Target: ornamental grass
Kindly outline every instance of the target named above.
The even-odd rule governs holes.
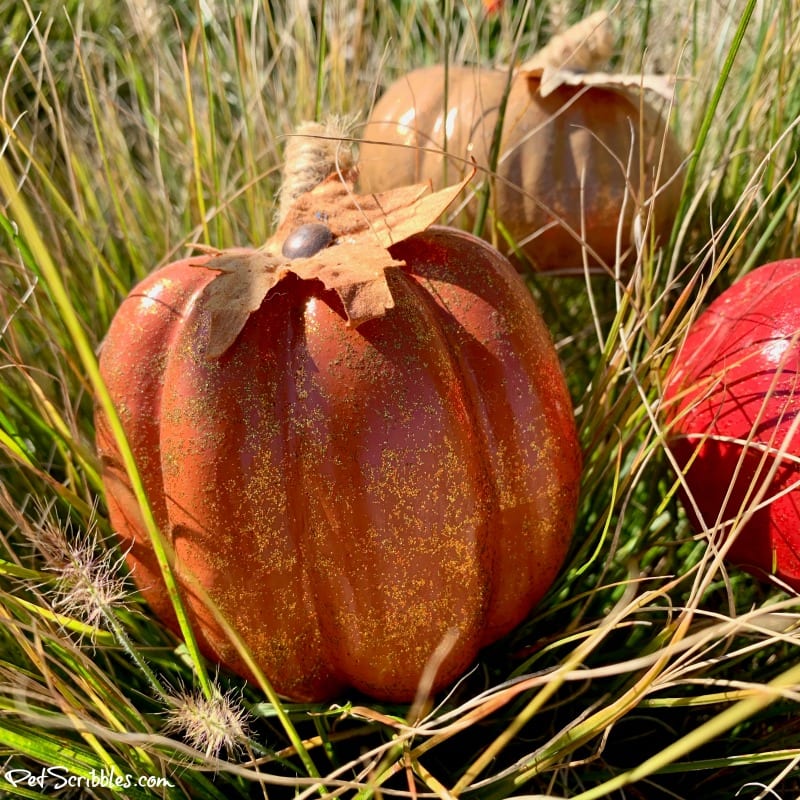
[[[662,404],[664,375],[691,322],[714,296],[760,263],[799,255],[800,41],[795,0],[695,0],[682,4],[656,0],[514,2],[369,0],[262,3],[131,0],[0,0],[0,794],[10,797],[241,798],[640,798],[792,798],[800,796],[800,604],[791,589],[759,581],[717,559],[707,532],[693,530],[678,496],[681,477],[670,454]],[[616,28],[612,70],[675,76],[673,93],[660,107],[686,153],[680,209],[668,241],[640,240],[634,265],[586,275],[525,274],[554,338],[572,396],[585,461],[573,548],[558,579],[524,624],[486,651],[450,691],[409,705],[383,705],[351,692],[332,703],[294,704],[216,668],[152,617],[135,590],[107,517],[93,433],[93,404],[103,391],[95,359],[112,317],[129,288],[153,269],[203,246],[259,245],[274,229],[281,170],[289,133],[302,121],[340,114],[352,121],[355,138],[381,88],[411,68],[432,63],[500,65],[523,60],[571,23],[605,6]]]

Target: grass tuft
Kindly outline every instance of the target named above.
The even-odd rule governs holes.
[[[44,570],[54,574],[54,584],[41,593],[51,599],[53,611],[64,617],[78,620],[88,626],[92,640],[99,630],[107,628],[109,619],[117,609],[124,609],[131,592],[122,568],[123,560],[115,551],[113,546],[98,540],[95,521],[90,519],[90,528],[84,532],[75,532],[69,520],[65,522],[45,516],[34,528],[38,537],[31,543],[41,554]]]
[[[166,733],[176,733],[191,747],[203,753],[206,759],[217,758],[222,754],[230,758],[235,757],[243,750],[248,737],[249,728],[248,713],[236,695],[235,690],[221,691],[217,687],[210,698],[201,693],[185,690],[172,697],[172,706],[167,713],[167,720],[162,731]]]

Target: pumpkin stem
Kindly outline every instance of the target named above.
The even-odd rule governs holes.
[[[522,70],[544,69],[546,67],[569,70],[591,71],[605,66],[613,52],[614,38],[614,31],[609,14],[605,11],[598,11],[559,34],[552,37],[548,43],[521,66]]]
[[[325,123],[315,122],[303,122],[289,138],[285,153],[283,176],[279,199],[278,223],[282,222],[295,201],[302,195],[312,190],[330,175],[337,172],[344,176],[354,168],[351,131],[352,121],[338,116],[331,116]]]

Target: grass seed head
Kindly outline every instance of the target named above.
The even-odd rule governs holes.
[[[130,592],[121,568],[124,559],[105,545],[98,537],[95,524],[93,519],[85,531],[76,531],[69,520],[63,521],[51,515],[43,516],[39,525],[32,528],[33,534],[33,543],[44,559],[46,571],[54,573],[56,580],[50,596],[52,608],[60,614],[78,619],[87,625],[93,631],[104,629],[106,621],[113,610],[124,606]]]
[[[179,735],[191,747],[203,753],[208,758],[215,758],[224,753],[230,756],[241,750],[249,735],[249,716],[235,690],[224,692],[215,686],[213,694],[208,697],[198,690],[182,690],[173,699],[173,706],[168,712],[164,732]]]

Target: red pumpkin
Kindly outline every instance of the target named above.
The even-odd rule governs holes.
[[[131,292],[114,319],[102,350],[101,366],[163,532],[174,550],[174,570],[204,652],[248,678],[249,670],[193,587],[201,584],[242,638],[278,692],[298,700],[330,699],[349,685],[380,699],[409,701],[440,642],[454,636],[433,683],[438,689],[458,678],[483,647],[516,626],[548,589],[564,560],[574,523],[580,462],[571,406],[554,347],[527,289],[504,258],[475,237],[437,226],[414,234],[381,216],[392,211],[387,196],[371,206],[330,181],[307,196],[264,249],[180,260],[156,271]],[[102,412],[97,413],[97,437],[112,522],[129,553],[134,578],[155,613],[174,626],[171,607],[113,438]],[[381,223],[395,244],[378,246]]]
[[[688,491],[684,502],[698,530],[717,529],[721,540],[736,535],[727,554],[731,562],[763,575],[770,575],[800,591],[800,436],[798,432],[800,405],[800,260],[786,260],[759,267],[721,294],[695,322],[670,369],[664,397],[671,422],[670,447],[685,474]]]

